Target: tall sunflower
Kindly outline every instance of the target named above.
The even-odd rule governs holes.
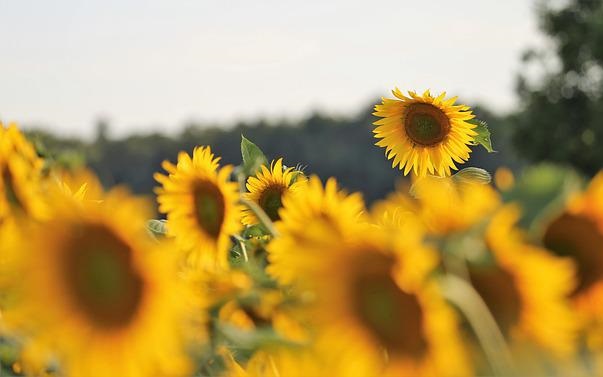
[[[451,169],[456,170],[455,162],[461,164],[467,161],[471,151],[468,146],[474,143],[477,132],[473,131],[476,126],[466,121],[475,118],[469,107],[462,105],[454,105],[456,98],[445,99],[445,92],[434,98],[428,90],[421,96],[410,90],[408,98],[397,88],[392,91],[396,99],[390,99],[382,98],[382,105],[376,105],[374,115],[383,118],[374,122],[375,127],[374,131],[375,137],[380,140],[375,145],[386,148],[386,157],[393,160],[392,166],[404,171],[405,176],[412,170],[416,176],[424,176],[428,173],[441,176],[451,176]]]
[[[249,193],[243,194],[243,198],[256,203],[268,216],[272,221],[276,221],[280,219],[279,211],[282,206],[282,198],[287,193],[294,195],[298,193],[305,183],[305,177],[293,168],[288,168],[283,171],[282,158],[272,162],[270,169],[263,165],[260,171],[254,176],[248,178],[246,186]],[[251,209],[246,208],[243,212],[242,222],[246,225],[252,225],[258,223],[258,220]]]
[[[357,229],[357,223],[362,220],[365,209],[361,195],[357,193],[349,195],[339,188],[334,178],[329,179],[324,186],[318,177],[311,175],[302,195],[285,195],[282,200],[284,208],[279,212],[281,220],[275,226],[281,235],[271,241],[268,247],[268,255],[269,265],[266,270],[284,283],[289,283],[299,277],[299,272],[306,268],[312,268],[316,258],[307,254],[318,255],[333,242],[337,242],[354,234]]]
[[[40,196],[41,182],[41,173],[43,162],[37,155],[32,144],[27,141],[16,125],[12,124],[6,128],[0,122],[0,224],[17,215],[24,215],[36,218],[44,217],[45,207],[42,194]]]
[[[70,376],[125,376],[180,375],[188,373],[189,366],[184,347],[184,334],[189,302],[188,289],[178,282],[175,266],[165,245],[152,242],[146,233],[145,223],[150,213],[147,206],[120,190],[115,190],[105,196],[102,203],[91,201],[79,201],[67,196],[53,198],[53,218],[43,223],[30,224],[26,237],[21,237],[11,248],[18,256],[14,265],[19,278],[14,279],[9,289],[17,293],[16,300],[3,314],[5,322],[12,331],[24,339],[23,364],[26,374],[34,374],[44,370],[50,360],[58,361],[60,374]]]
[[[198,147],[194,149],[192,158],[185,152],[180,152],[176,166],[166,160],[162,165],[169,175],[156,173],[154,177],[162,186],[156,189],[160,212],[167,214],[169,235],[174,237],[182,249],[188,253],[189,261],[195,266],[227,268],[227,255],[230,242],[229,236],[237,233],[241,227],[241,208],[238,202],[237,184],[228,180],[233,168],[229,165],[219,168],[219,158],[215,158],[209,147]]]
[[[490,267],[472,267],[469,272],[472,284],[484,300],[504,334],[514,343],[527,341],[548,351],[555,356],[564,357],[572,355],[575,350],[578,324],[569,304],[569,295],[575,286],[574,266],[570,260],[553,256],[543,249],[526,242],[523,234],[515,227],[520,215],[519,207],[509,205],[500,209],[491,220],[486,232],[486,242],[494,257],[496,264]]]

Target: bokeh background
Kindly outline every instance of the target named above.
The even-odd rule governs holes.
[[[89,164],[98,173],[105,185],[128,184],[136,193],[151,193],[155,185],[152,176],[164,159],[175,160],[178,150],[191,150],[196,145],[210,145],[225,163],[240,163],[240,134],[252,139],[270,157],[287,156],[286,165],[304,164],[308,172],[337,177],[345,188],[362,191],[369,202],[391,191],[402,173],[392,170],[371,135],[372,107],[393,88],[447,92],[473,107],[479,118],[489,122],[497,154],[487,154],[477,146],[468,165],[494,170],[503,165],[518,171],[529,163],[549,161],[570,165],[586,175],[593,175],[603,163],[603,0],[538,1],[512,0],[501,2],[472,0],[416,2],[386,0],[377,2],[335,1],[129,1],[86,1],[64,0],[50,2],[0,0],[0,121],[17,121],[32,136],[41,152],[61,165]]]

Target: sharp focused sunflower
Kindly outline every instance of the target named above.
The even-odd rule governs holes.
[[[525,238],[515,226],[520,216],[520,210],[514,206],[505,206],[493,218],[487,229],[486,238],[487,245],[492,252],[496,262],[492,267],[472,267],[469,272],[471,281],[487,305],[504,334],[512,341],[529,342],[545,349],[557,356],[566,357],[573,353],[576,345],[577,325],[576,319],[571,310],[568,298],[575,285],[574,267],[570,260],[552,256],[543,249],[525,242]]]
[[[213,268],[218,267],[223,268],[227,267],[227,254],[230,241],[229,236],[237,233],[241,227],[241,208],[238,204],[237,184],[228,180],[233,167],[228,166],[218,169],[219,158],[215,158],[209,147],[196,147],[191,158],[186,152],[179,153],[177,165],[164,160],[163,167],[170,175],[155,174],[155,179],[163,185],[157,191],[160,212],[167,214],[168,224],[168,234],[175,237],[180,246],[188,253],[189,260],[193,265]]]
[[[292,168],[288,168],[283,171],[282,158],[272,163],[270,169],[263,165],[255,177],[249,177],[246,186],[249,193],[242,194],[244,198],[256,203],[268,216],[272,221],[276,221],[280,220],[279,210],[282,208],[282,199],[285,194],[294,195],[298,193],[305,183],[305,179],[301,173]],[[258,223],[258,220],[251,209],[244,209],[242,220],[245,225],[252,225]]]
[[[362,218],[364,211],[364,203],[360,194],[348,194],[338,188],[336,180],[332,178],[327,181],[324,187],[318,177],[313,176],[309,179],[303,195],[284,195],[283,200],[283,209],[279,212],[281,219],[275,226],[281,235],[270,242],[268,248],[270,264],[266,270],[284,283],[288,283],[295,279],[304,268],[311,268],[316,259],[306,253],[319,254],[333,242],[338,242],[354,234],[357,229],[357,222]]]
[[[153,243],[146,234],[145,223],[149,213],[148,208],[122,191],[113,191],[103,198],[102,203],[91,201],[78,201],[66,196],[63,201],[53,197],[53,218],[41,224],[31,224],[26,237],[19,239],[13,247],[19,256],[15,264],[19,279],[14,279],[11,288],[18,293],[16,302],[2,314],[9,328],[24,339],[23,364],[27,374],[43,371],[49,360],[58,360],[60,374],[76,376],[124,376],[183,375],[189,371],[184,347],[183,326],[186,321],[189,302],[188,290],[178,282],[175,269],[163,244]]]
[[[24,215],[40,219],[44,214],[44,202],[39,192],[40,188],[41,172],[43,162],[37,155],[34,148],[24,137],[14,124],[6,128],[0,122],[0,224],[16,215]]]
[[[393,167],[397,166],[407,174],[412,170],[416,176],[424,176],[428,173],[441,176],[451,175],[451,169],[456,170],[455,162],[461,164],[467,161],[471,151],[468,145],[474,144],[477,133],[473,130],[476,126],[466,121],[475,118],[469,107],[462,105],[454,105],[456,98],[445,99],[445,92],[434,98],[427,90],[422,96],[409,90],[409,97],[405,96],[398,88],[392,91],[396,99],[383,99],[381,105],[376,105],[374,115],[383,118],[374,122],[375,127],[374,131],[375,137],[380,140],[375,145],[386,148],[386,155],[388,159],[393,159]]]

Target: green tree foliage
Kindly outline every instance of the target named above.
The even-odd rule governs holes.
[[[601,149],[603,138],[603,0],[568,0],[559,6],[558,2],[541,2],[538,12],[542,31],[548,36],[553,47],[553,51],[543,50],[528,50],[524,56],[527,72],[533,72],[527,68],[539,68],[541,72],[535,84],[534,78],[525,73],[519,78],[518,87],[522,108],[514,119],[514,130],[513,140],[520,154],[532,161],[549,161],[570,164],[587,174],[593,174],[603,167],[603,153]]]

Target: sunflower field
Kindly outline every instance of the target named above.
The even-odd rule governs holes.
[[[492,173],[476,167],[463,167],[477,147],[493,153],[497,142],[485,122],[476,119],[471,108],[441,94],[397,90],[374,107],[375,123],[366,125],[385,154],[383,162],[408,178],[392,193],[368,206],[361,192],[346,192],[333,177],[323,180],[286,156],[266,156],[258,145],[242,136],[240,165],[224,165],[209,146],[199,146],[157,166],[155,198],[135,196],[125,187],[104,188],[95,174],[86,168],[68,169],[45,159],[15,124],[0,125],[0,374],[35,376],[272,376],[587,376],[603,374],[603,172],[588,180],[571,170],[552,165],[535,165],[516,175],[504,167]]]

